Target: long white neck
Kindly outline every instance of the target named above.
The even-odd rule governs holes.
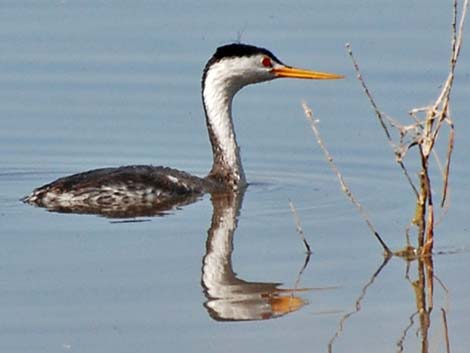
[[[202,97],[206,116],[206,121],[213,152],[213,165],[208,177],[211,178],[228,186],[232,189],[238,189],[246,186],[246,181],[232,120],[232,101],[235,94],[244,85],[223,74],[226,69],[214,65],[204,76]]]

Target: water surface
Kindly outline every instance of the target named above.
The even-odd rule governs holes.
[[[0,8],[0,223],[2,245],[0,249],[0,316],[0,351],[11,352],[77,352],[221,351],[372,352],[421,351],[422,345],[414,282],[420,277],[418,264],[412,263],[408,279],[405,261],[394,258],[373,278],[382,263],[381,249],[344,195],[324,161],[301,110],[300,100],[307,100],[320,120],[322,134],[341,170],[386,241],[394,249],[404,246],[404,230],[414,209],[412,195],[393,159],[383,134],[356,80],[343,44],[351,42],[366,77],[382,109],[392,116],[404,117],[410,108],[431,103],[447,73],[451,4],[443,1],[367,1],[229,2],[100,2],[41,1],[37,2],[4,2]],[[234,102],[235,125],[250,186],[244,196],[229,258],[238,279],[252,283],[282,283],[279,288],[313,288],[309,291],[269,293],[275,299],[287,294],[300,299],[290,304],[272,299],[270,307],[284,313],[240,322],[219,319],[210,311],[203,281],[203,263],[215,208],[209,196],[166,217],[145,218],[135,222],[118,222],[101,217],[58,214],[21,204],[18,200],[34,188],[61,176],[98,167],[132,164],[162,164],[204,176],[212,161],[199,96],[201,69],[216,46],[238,39],[267,47],[287,64],[346,74],[347,80],[332,82],[277,81],[244,89]],[[441,308],[446,310],[451,352],[466,352],[470,313],[468,281],[462,280],[470,263],[468,157],[470,128],[468,35],[459,64],[452,105],[457,134],[451,181],[451,208],[436,232],[435,274],[446,290],[436,280],[428,339],[431,351],[446,352]],[[305,256],[287,200],[293,200],[314,253],[299,279]],[[361,308],[346,319],[341,334],[332,341],[344,316]]]

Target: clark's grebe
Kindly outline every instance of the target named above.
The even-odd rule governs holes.
[[[282,78],[317,79],[341,79],[342,75],[314,71],[296,68],[283,64],[276,56],[266,49],[250,45],[236,43],[219,47],[204,68],[202,79],[202,98],[206,121],[213,154],[213,166],[207,177],[197,177],[178,170],[157,166],[138,165],[98,169],[61,178],[51,183],[35,189],[32,193],[23,199],[24,202],[44,207],[55,211],[85,213],[96,213],[112,216],[128,216],[131,212],[137,215],[144,214],[151,209],[157,213],[173,206],[190,202],[203,193],[227,190],[239,190],[247,186],[232,121],[232,101],[235,94],[246,85]]]

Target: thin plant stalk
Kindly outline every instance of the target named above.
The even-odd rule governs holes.
[[[327,149],[320,134],[317,124],[313,116],[312,110],[310,108],[304,101],[302,105],[305,115],[309,122],[316,139],[326,158],[328,163],[336,176],[341,186],[342,191],[345,193],[348,198],[356,207],[372,233],[379,242],[383,248],[385,256],[388,257],[392,255],[391,251],[374,227],[366,211],[356,198],[345,181],[343,177],[335,163],[334,164],[333,158]]]

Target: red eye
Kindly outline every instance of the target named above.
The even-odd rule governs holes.
[[[270,58],[266,57],[265,56],[262,60],[262,65],[265,67],[271,68],[273,66]]]

